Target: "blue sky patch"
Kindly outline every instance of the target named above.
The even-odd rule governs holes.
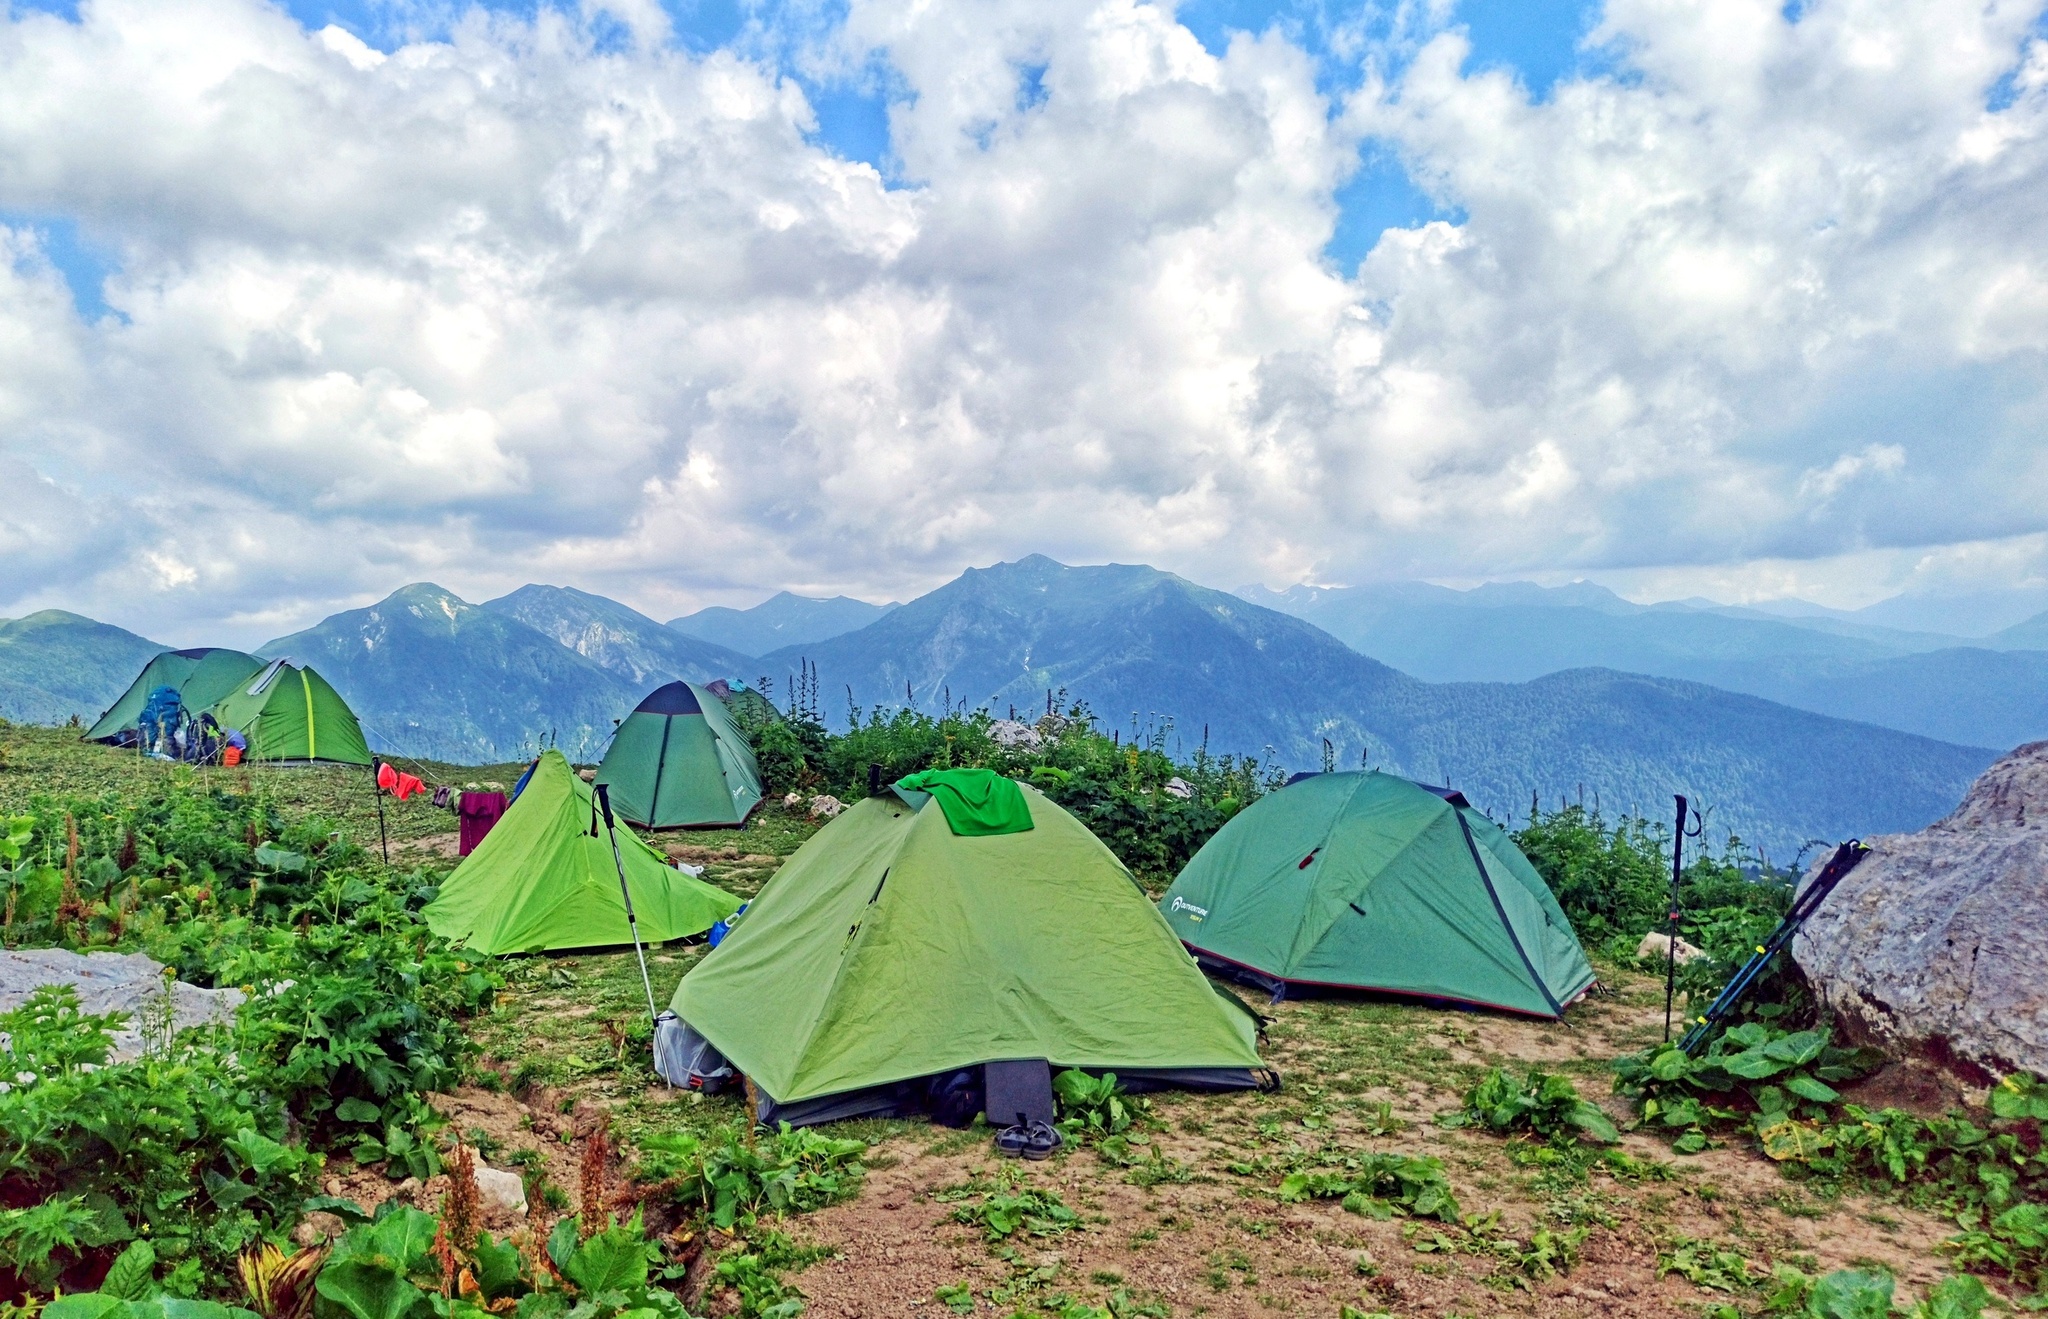
[[[69,217],[28,215],[0,211],[0,224],[12,228],[34,230],[45,255],[66,280],[80,316],[90,324],[111,313],[125,321],[127,317],[107,306],[102,291],[104,282],[119,266],[112,250],[93,242],[80,233],[77,223]]]

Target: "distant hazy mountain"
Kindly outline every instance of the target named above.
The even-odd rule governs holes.
[[[827,639],[864,627],[899,606],[893,604],[877,605],[843,596],[821,599],[796,595],[785,591],[747,610],[713,606],[669,621],[668,628],[747,655],[758,656],[782,647]]]
[[[118,698],[147,662],[167,647],[119,628],[60,610],[43,610],[20,619],[0,620],[0,717],[29,723],[62,723],[75,713],[88,725]]]
[[[1086,699],[1108,727],[1145,730],[1172,718],[1169,749],[1190,750],[1207,734],[1210,750],[1274,755],[1291,769],[1318,767],[1326,738],[1339,765],[1373,764],[1458,786],[1500,816],[1525,814],[1533,791],[1550,801],[1581,788],[1614,809],[1632,803],[1657,816],[1680,790],[1712,806],[1716,828],[1732,828],[1783,855],[1805,839],[1919,827],[1946,812],[1994,753],[1839,720],[1688,682],[1582,668],[1523,683],[1425,683],[1354,651],[1302,620],[1143,566],[1072,568],[1037,556],[969,573],[854,633],[764,656],[763,669],[780,683],[806,658],[818,665],[823,713],[842,723],[847,688],[859,705],[987,705],[998,712],[1043,709],[1049,687]],[[1595,603],[1569,607],[1588,617],[1602,617]]]
[[[645,690],[679,679],[700,682],[748,677],[755,663],[749,656],[674,630],[616,601],[572,588],[530,584],[480,606],[540,631],[633,686]]]
[[[2027,649],[2048,650],[2048,612],[2044,612],[1994,634],[1982,643],[1987,647],[2004,650]]]
[[[1284,593],[1248,588],[1239,594],[1322,626],[1354,649],[1426,680],[1524,680],[1573,668],[1596,667],[1701,682],[1811,710],[1968,745],[2006,747],[2048,735],[2048,652],[1991,653],[1998,639],[1972,645],[1957,638],[1892,630],[1824,615],[1772,618],[1756,611],[1632,604],[1591,583],[1549,589],[1526,583],[1492,584],[1468,592],[1412,583],[1358,588],[1294,588]]]
[[[617,719],[628,713],[644,692],[545,634],[505,614],[471,605],[438,586],[423,583],[405,586],[374,606],[331,615],[313,628],[268,642],[259,653],[312,664],[336,686],[362,719],[374,748],[416,756],[478,763],[504,761],[528,755],[549,738],[575,761],[600,757]]]

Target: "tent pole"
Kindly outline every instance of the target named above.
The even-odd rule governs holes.
[[[603,816],[611,846],[633,942],[641,971],[651,1023],[658,1029],[658,1016],[643,948],[637,928],[637,920],[617,841],[613,811],[610,805],[607,784],[593,783],[593,791]]]
[[[1676,820],[1673,842],[1671,887],[1667,925],[1667,973],[1664,1041],[1669,1042],[1671,1035],[1673,1002],[1675,994],[1675,957],[1680,921],[1679,897],[1682,872],[1682,851],[1688,816],[1688,802],[1685,796],[1676,794]]]

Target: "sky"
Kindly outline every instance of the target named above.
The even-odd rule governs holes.
[[[0,616],[67,607],[173,643],[254,643],[425,579],[479,600],[534,580],[598,590],[661,617],[779,591],[905,600],[974,566],[1041,552],[1068,562],[1148,562],[1212,585],[1592,578],[1635,598],[1806,599],[1849,610],[1894,597],[1968,602],[1985,619],[2048,588],[2048,0],[1361,0],[1029,0],[513,0],[492,7],[409,0],[0,0]]]

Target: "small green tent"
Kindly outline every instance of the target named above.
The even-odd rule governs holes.
[[[1278,993],[1290,985],[1356,988],[1459,1001],[1555,1019],[1595,979],[1573,929],[1545,883],[1502,828],[1470,806],[1462,795],[1375,771],[1314,774],[1262,798],[1229,821],[1192,859],[1161,900],[1161,910],[1180,938],[1204,960],[1236,968]]]
[[[593,793],[557,750],[541,755],[519,796],[480,844],[452,873],[423,913],[433,932],[482,953],[497,954],[621,945],[631,940],[609,833],[593,804]],[[674,868],[622,823],[615,829],[619,860],[624,865],[641,939],[656,943],[698,935],[739,908],[740,899]]]
[[[240,731],[248,743],[246,760],[284,764],[324,762],[369,766],[373,761],[356,715],[332,686],[315,671],[281,658],[271,662],[246,685],[239,685],[209,710],[223,730]]]
[[[1232,1089],[1257,1084],[1256,1026],[1248,1010],[1214,990],[1113,854],[1072,815],[1027,786],[1030,829],[977,837],[954,834],[945,812],[922,793],[866,799],[848,809],[790,857],[721,942],[682,981],[671,1003],[676,1016],[752,1079],[763,1096],[761,1119],[813,1122],[860,1115],[921,1112],[921,1091],[912,1082],[994,1061],[1045,1059],[1053,1066],[1113,1071],[1128,1083]]]
[[[650,828],[741,825],[763,796],[754,754],[722,701],[708,688],[677,680],[650,693],[619,726],[597,772],[596,781],[606,784],[616,813],[633,822]]]
[[[86,739],[130,746],[138,730],[138,722],[150,693],[162,686],[178,690],[183,708],[195,713],[205,710],[251,680],[265,667],[263,659],[226,648],[196,648],[162,652],[152,659],[118,699],[85,735]]]

